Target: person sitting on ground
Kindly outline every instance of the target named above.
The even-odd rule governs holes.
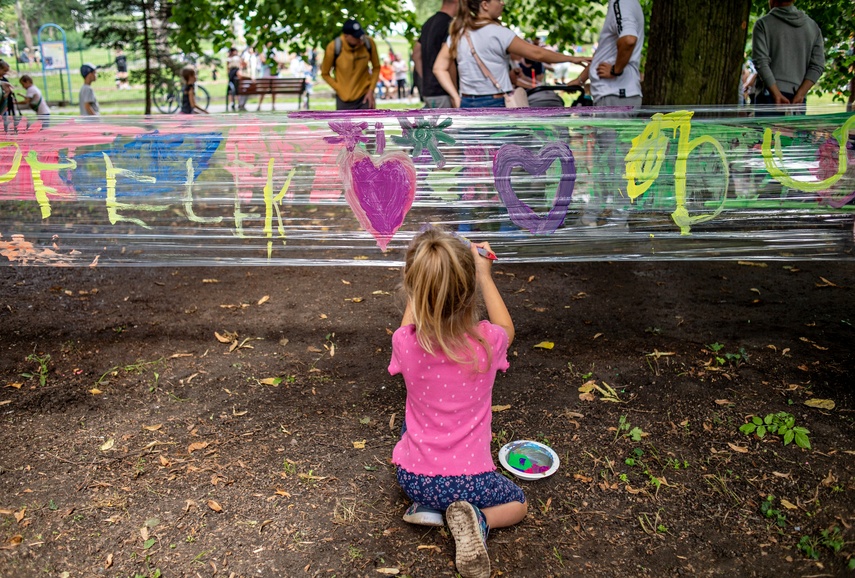
[[[465,578],[490,578],[490,562],[486,546],[488,529],[514,525],[526,517],[528,506],[522,489],[497,471],[490,451],[492,391],[497,372],[509,369],[507,354],[514,337],[514,325],[506,306],[492,278],[490,258],[479,256],[479,247],[495,258],[487,243],[471,243],[468,248],[461,238],[431,227],[415,237],[406,254],[403,275],[406,306],[401,325],[392,335],[392,355],[388,369],[391,375],[402,374],[407,390],[405,414],[401,438],[393,450],[392,461],[397,465],[397,481],[413,503],[404,516],[405,522],[441,527],[443,510],[455,543],[457,572]],[[478,293],[485,304],[489,321],[479,321]]]
[[[181,114],[208,113],[206,110],[198,105],[195,96],[196,70],[189,66],[182,69],[181,73],[185,84],[183,88],[181,110]]]
[[[49,107],[38,87],[36,87],[31,77],[25,74],[20,77],[20,83],[26,92],[21,98],[22,102],[33,110],[38,116],[48,116],[51,112]]]

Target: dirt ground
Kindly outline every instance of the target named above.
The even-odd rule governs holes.
[[[400,432],[405,395],[402,379],[389,376],[390,334],[400,321],[399,271],[382,268],[177,268],[75,269],[0,268],[0,418],[0,577],[235,577],[454,576],[453,541],[446,530],[410,526],[400,519],[407,505],[388,459]],[[490,533],[489,547],[495,576],[855,576],[855,394],[855,263],[774,261],[765,263],[710,262],[495,265],[496,278],[517,326],[509,373],[499,376],[494,393],[494,452],[511,439],[535,439],[552,445],[562,460],[557,474],[541,481],[523,482],[531,512],[519,526]],[[809,450],[770,432],[761,439],[738,430],[747,420],[787,411],[809,439]],[[832,400],[834,409],[805,406],[807,400]]]

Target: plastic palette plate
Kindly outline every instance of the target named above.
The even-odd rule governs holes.
[[[499,450],[499,460],[502,466],[518,478],[526,480],[535,480],[548,477],[557,471],[560,461],[558,456],[552,448],[536,441],[526,440],[519,440],[508,443]]]

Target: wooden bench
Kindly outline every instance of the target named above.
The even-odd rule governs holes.
[[[268,94],[272,95],[277,94],[298,95],[298,111],[301,107],[303,94],[306,96],[306,109],[309,109],[309,95],[307,91],[307,82],[305,78],[295,78],[264,77],[253,80],[251,79],[239,79],[237,90],[237,95],[263,95]]]

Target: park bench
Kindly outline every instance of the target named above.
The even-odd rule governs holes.
[[[309,95],[307,91],[307,83],[305,78],[291,78],[265,77],[253,80],[251,79],[240,79],[238,85],[238,95],[256,95],[275,94],[298,95],[298,109],[301,108],[303,94],[306,94],[306,109],[309,109]]]

